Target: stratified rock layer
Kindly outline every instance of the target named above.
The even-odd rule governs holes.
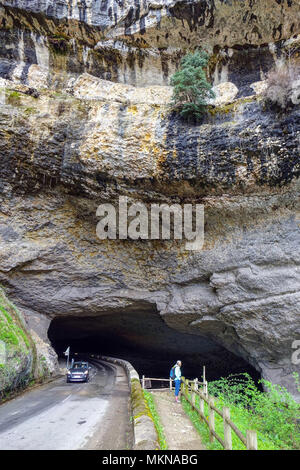
[[[297,0],[236,0],[229,2],[221,0],[188,0],[178,1],[174,0],[144,1],[132,0],[120,2],[114,0],[92,1],[33,1],[5,0],[0,10],[1,43],[0,52],[0,76],[6,78],[17,77],[30,82],[38,78],[47,86],[57,86],[64,83],[66,73],[70,75],[87,72],[104,79],[140,86],[167,85],[183,54],[196,47],[204,47],[211,53],[210,72],[215,85],[225,81],[233,82],[239,87],[241,96],[249,93],[251,83],[259,81],[274,63],[282,59],[281,51],[286,42],[295,41],[300,28],[299,5]]]

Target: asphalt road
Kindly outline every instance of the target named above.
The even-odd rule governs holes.
[[[126,377],[122,368],[105,363],[101,361],[92,363],[89,383],[66,383],[66,378],[60,378],[50,383],[28,392],[0,406],[0,450],[60,450],[91,449],[122,450],[130,448],[131,438],[131,430],[129,416],[129,391]]]

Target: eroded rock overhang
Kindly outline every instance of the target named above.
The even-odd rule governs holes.
[[[12,299],[26,311],[29,323],[46,341],[50,320],[76,319],[93,318],[101,325],[100,318],[138,311],[143,318],[145,303],[174,331],[188,335],[198,335],[200,351],[206,338],[207,350],[230,351],[254,366],[265,377],[293,389],[292,373],[298,369],[291,363],[292,343],[299,334],[299,107],[282,114],[266,110],[250,85],[260,79],[297,39],[298,28],[295,2],[269,2],[250,2],[215,3],[215,11],[209,2],[166,4],[161,8],[147,7],[145,31],[140,28],[142,14],[130,9],[111,19],[108,10],[101,13],[107,24],[102,27],[88,16],[80,17],[76,2],[68,15],[60,1],[60,12],[47,10],[47,18],[41,9],[45,2],[32,2],[35,13],[9,7],[1,10],[1,32],[4,46],[1,50],[0,74],[1,78],[1,253],[0,282],[5,285]],[[202,202],[205,206],[205,246],[201,253],[187,253],[181,243],[116,241],[100,242],[95,235],[97,205],[101,202],[116,202],[120,194],[145,202]],[[205,42],[214,54],[210,73],[216,82],[230,80],[240,89],[234,102],[210,111],[202,125],[187,125],[170,113],[168,107],[171,90],[165,85],[183,52]],[[160,22],[147,23],[147,18],[158,18],[161,10],[168,11]],[[122,21],[131,17],[127,32]],[[169,53],[168,66],[160,57]],[[232,35],[225,35],[231,21]],[[203,6],[203,22],[197,6]],[[222,32],[217,34],[218,23],[223,24]],[[121,51],[120,61],[114,51]]]

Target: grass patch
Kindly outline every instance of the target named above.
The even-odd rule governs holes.
[[[252,429],[257,431],[258,449],[263,450],[300,449],[300,429],[299,425],[300,411],[300,406],[284,388],[266,381],[261,381],[268,391],[264,392],[259,391],[251,378],[248,374],[240,374],[209,383],[209,394],[215,397],[215,405],[220,411],[225,406],[229,407],[231,419],[242,433],[246,436],[246,431]],[[182,404],[185,411],[202,437],[203,442],[210,450],[218,450],[223,448],[216,440],[213,444],[209,440],[209,433],[208,428],[199,415],[182,396]],[[215,413],[215,430],[220,437],[224,439],[223,422],[221,417]],[[232,431],[232,440],[233,450],[244,450],[245,446]],[[205,402],[204,409],[205,416],[208,417],[208,407]],[[197,396],[195,405],[199,407],[199,400]]]
[[[24,110],[24,114],[27,116],[31,116],[29,115],[35,114],[37,113],[37,109],[33,107],[25,107]]]
[[[20,104],[21,98],[21,93],[17,92],[19,91],[12,90],[14,91],[8,90],[7,89],[6,94],[8,104],[12,105],[13,106],[17,106]]]
[[[0,340],[7,344],[17,346],[19,345],[19,342],[18,337],[14,330],[15,329],[10,326],[9,326],[7,322],[0,320]]]
[[[209,431],[207,425],[200,419],[199,415],[183,397],[182,400],[182,405],[184,410],[190,418],[199,434],[201,435],[202,441],[208,450],[223,450],[222,446],[216,439],[212,444],[209,437]],[[237,406],[229,406],[231,419],[242,433],[246,436],[246,432],[248,429],[252,429],[251,420],[245,411]],[[259,432],[257,433],[258,445],[258,450],[276,450],[278,449],[274,443],[266,436]],[[223,420],[219,415],[215,414],[215,432],[224,440],[224,435]],[[232,430],[232,450],[246,450],[245,446],[238,438]],[[205,403],[204,410],[205,415],[208,419],[208,407]],[[222,409],[222,404],[216,400],[215,404],[217,408]]]
[[[200,418],[198,413],[193,408],[187,400],[182,396],[181,401],[183,409],[189,417],[195,428],[201,436],[201,440],[206,449],[211,450],[221,450],[222,448],[218,441],[211,443],[209,437],[209,431],[207,425]]]
[[[13,391],[22,389],[26,387],[34,372],[33,361],[35,350],[34,346],[21,314],[13,304],[9,301],[5,295],[4,290],[0,287],[0,331],[1,357],[0,380],[0,400],[8,398]]]
[[[13,317],[7,310],[4,306],[4,298],[0,296],[0,339],[7,344],[15,346],[20,346],[24,343],[29,350],[30,344],[28,337],[19,325],[18,318],[14,319]]]
[[[162,450],[167,450],[168,448],[163,428],[160,421],[160,418],[157,412],[154,401],[153,396],[151,393],[144,390],[144,396],[152,416],[153,421],[158,435],[158,439],[161,451]]]

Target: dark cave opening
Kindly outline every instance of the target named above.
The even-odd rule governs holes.
[[[246,372],[257,382],[260,378],[259,372],[247,362],[208,338],[198,335],[183,333],[168,327],[157,312],[149,311],[138,312],[134,311],[102,314],[98,316],[84,316],[80,317],[68,316],[57,317],[51,321],[48,333],[49,340],[59,356],[70,346],[71,356],[75,353],[96,353],[124,359],[132,363],[141,376],[168,378],[171,366],[179,359],[183,361],[182,371],[183,375],[190,378],[201,377],[204,364],[206,368],[206,376],[209,381],[233,374],[237,374]]]

